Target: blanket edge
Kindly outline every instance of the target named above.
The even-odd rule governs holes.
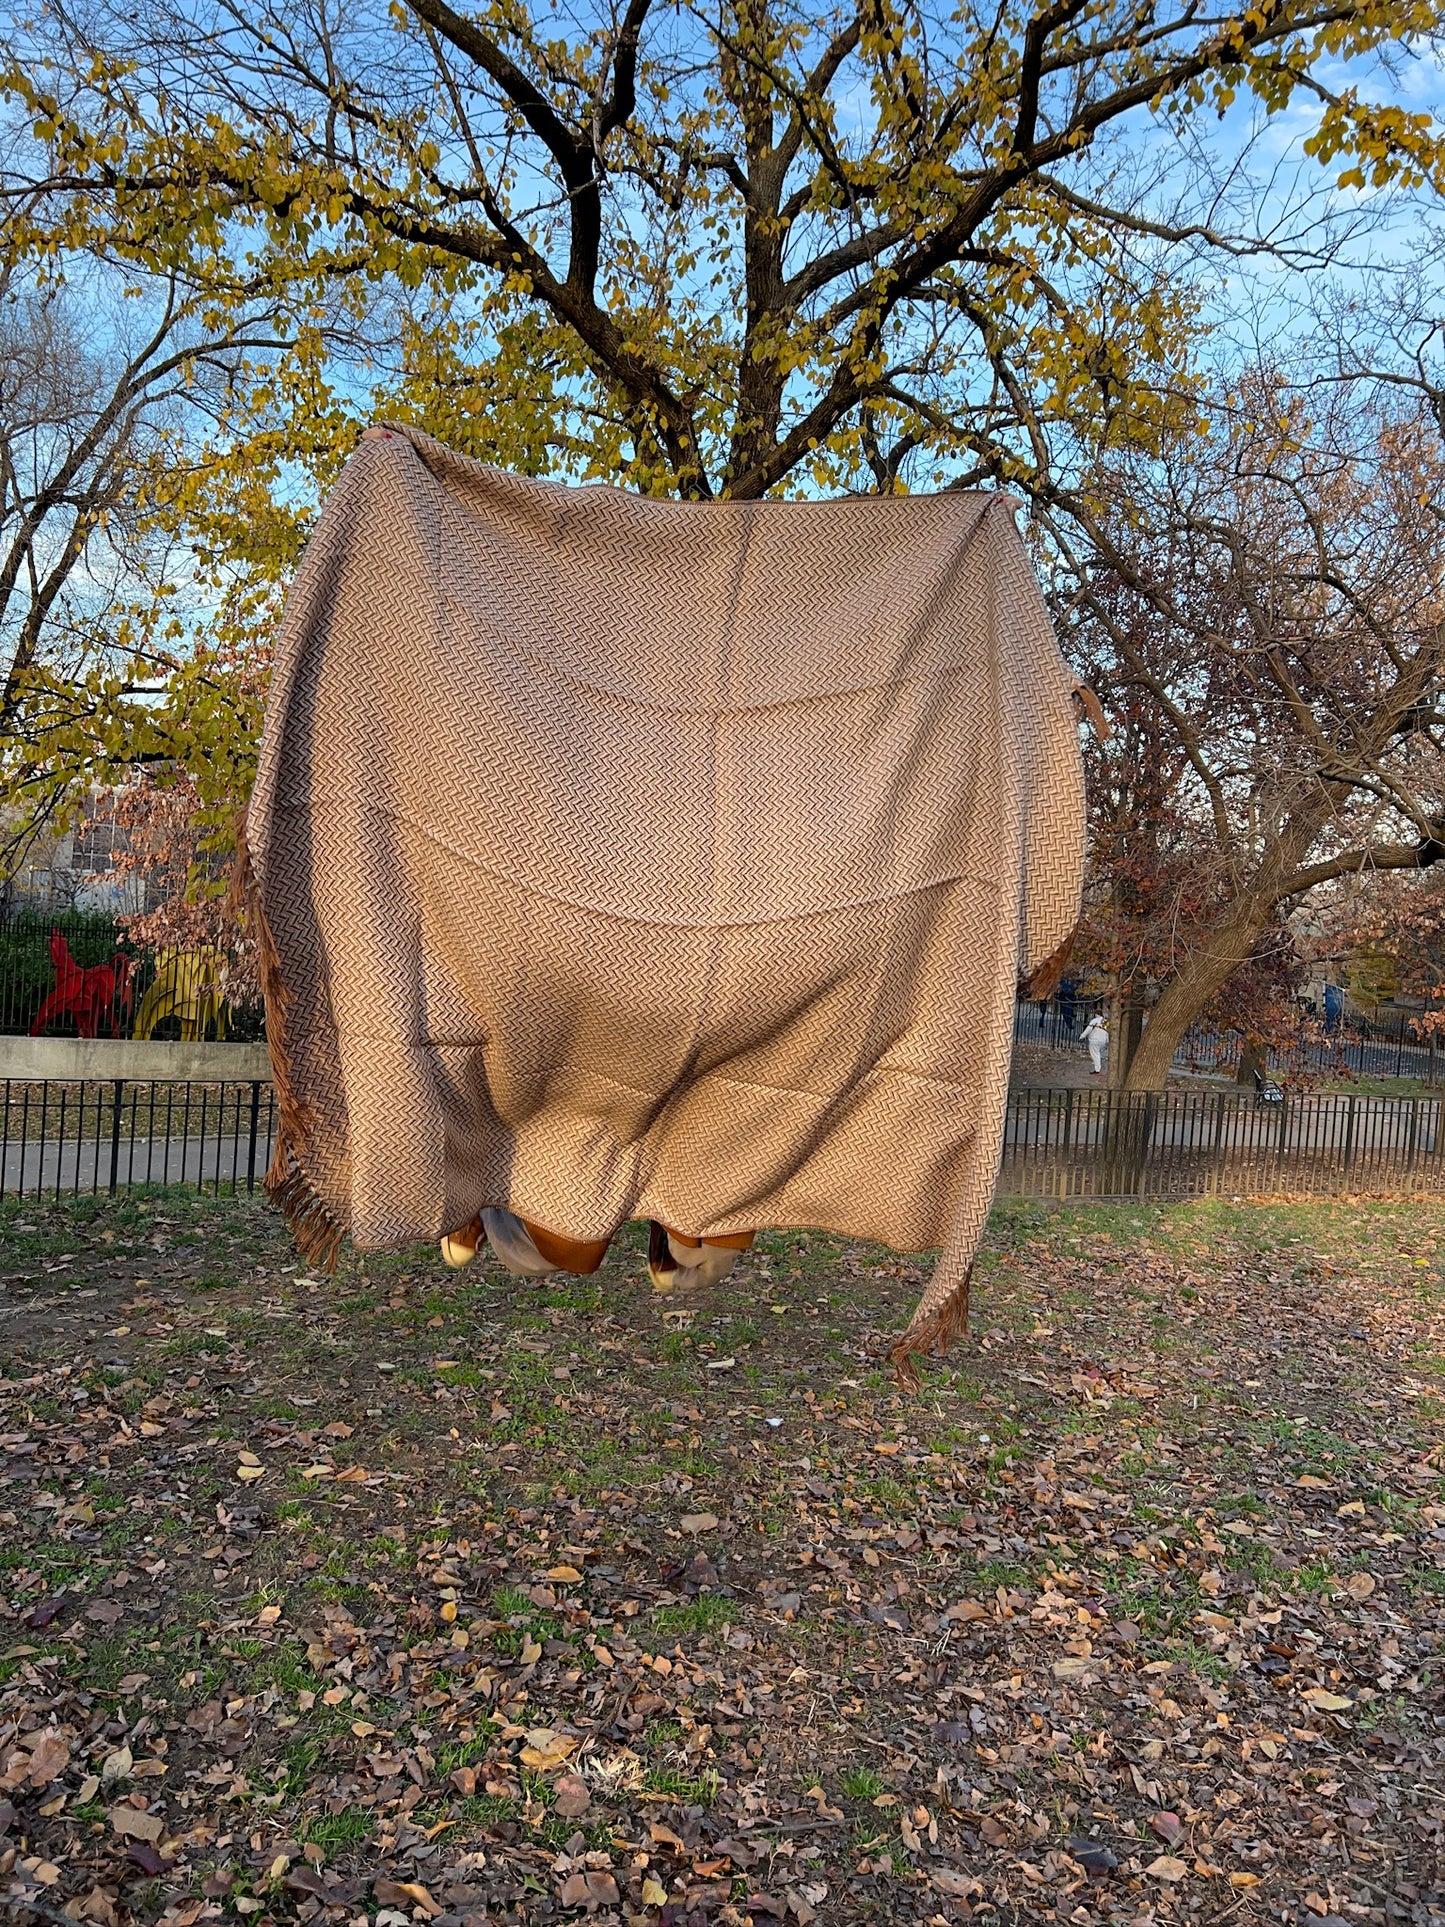
[[[941,1305],[925,1316],[916,1311],[905,1330],[887,1346],[885,1357],[901,1390],[916,1394],[921,1390],[921,1379],[917,1361],[922,1358],[943,1356],[965,1332],[969,1323],[971,1287],[973,1268],[971,1264],[958,1284]]]
[[[251,852],[248,826],[249,806],[242,806],[234,823],[235,852],[227,896],[228,909],[257,947],[258,971],[266,1014],[266,1039],[279,1120],[275,1149],[262,1185],[269,1199],[281,1213],[303,1258],[330,1274],[334,1273],[344,1232],[304,1168],[302,1157],[315,1123],[314,1109],[297,1095],[286,1039],[286,1023],[290,1000],[282,975],[279,954],[267,920]]]

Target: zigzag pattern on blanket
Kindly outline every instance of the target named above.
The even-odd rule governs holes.
[[[1059,953],[1076,921],[1082,868],[1082,784],[1071,691],[1008,509],[990,496],[739,505],[662,502],[499,475],[400,429],[360,448],[328,502],[286,607],[251,818],[258,920],[285,1072],[275,1189],[327,1252],[344,1230],[366,1246],[435,1237],[495,1204],[573,1241],[607,1239],[626,1217],[654,1218],[694,1236],[799,1224],[944,1252],[899,1357],[954,1331],[998,1165],[1014,983]]]

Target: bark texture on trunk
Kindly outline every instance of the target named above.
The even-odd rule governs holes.
[[[1220,990],[1232,972],[1247,960],[1268,923],[1273,901],[1249,897],[1238,902],[1230,915],[1213,933],[1208,946],[1188,955],[1155,1004],[1129,1067],[1124,1088],[1133,1091],[1163,1090],[1173,1057],[1192,1021]]]
[[[1207,940],[1185,957],[1154,1006],[1128,1072],[1124,1088],[1131,1091],[1163,1091],[1175,1052],[1192,1022],[1220,990],[1234,970],[1247,961],[1278,907],[1310,885],[1302,867],[1329,817],[1328,799],[1306,800],[1284,823],[1271,851],[1234,900]]]

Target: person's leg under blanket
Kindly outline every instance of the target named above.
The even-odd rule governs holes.
[[[679,1233],[653,1220],[649,1227],[648,1272],[655,1291],[670,1294],[680,1284],[697,1287],[719,1283],[730,1273],[740,1252],[750,1247],[756,1234],[750,1231],[709,1239],[702,1239]]]
[[[490,1244],[500,1263],[515,1275],[536,1278],[561,1270],[585,1277],[597,1269],[608,1248],[608,1241],[586,1242],[569,1239],[498,1208],[490,1208],[441,1240],[441,1257],[449,1267],[460,1270],[472,1262],[482,1244]],[[649,1227],[648,1273],[656,1291],[669,1295],[680,1282],[696,1287],[718,1284],[730,1273],[740,1252],[752,1246],[756,1234],[751,1231],[704,1239],[681,1233],[653,1221]]]
[[[537,1278],[562,1270],[584,1276],[596,1271],[607,1251],[609,1240],[587,1242],[569,1239],[525,1220],[505,1209],[488,1208],[467,1224],[441,1240],[441,1257],[450,1268],[461,1269],[472,1262],[482,1244],[490,1244],[500,1263],[515,1275]]]

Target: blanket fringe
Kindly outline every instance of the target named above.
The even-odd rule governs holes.
[[[1022,995],[1029,1001],[1045,1001],[1056,991],[1069,961],[1082,923],[1082,918],[1068,936],[1020,985]]]
[[[1097,693],[1081,682],[1074,685],[1073,700],[1076,714],[1080,721],[1087,719],[1093,728],[1100,743],[1109,741],[1113,732]]]
[[[971,1265],[959,1285],[939,1307],[927,1314],[917,1314],[903,1333],[893,1342],[886,1355],[901,1389],[915,1393],[922,1388],[917,1362],[921,1357],[942,1356],[965,1331],[969,1320],[971,1283],[973,1270]]]
[[[300,1161],[315,1122],[314,1110],[299,1097],[293,1081],[287,1042],[287,1020],[290,998],[282,977],[279,955],[264,912],[249,847],[247,809],[239,811],[234,828],[236,852],[228,892],[228,907],[257,945],[259,978],[265,1004],[267,1042],[279,1120],[276,1148],[264,1181],[264,1190],[285,1219],[299,1251],[308,1262],[328,1273],[334,1272],[344,1231],[329,1207],[320,1197]]]
[[[329,1275],[335,1271],[344,1233],[301,1166],[292,1159],[286,1147],[278,1142],[277,1152],[263,1182],[267,1194],[284,1217],[296,1248],[308,1263]]]

